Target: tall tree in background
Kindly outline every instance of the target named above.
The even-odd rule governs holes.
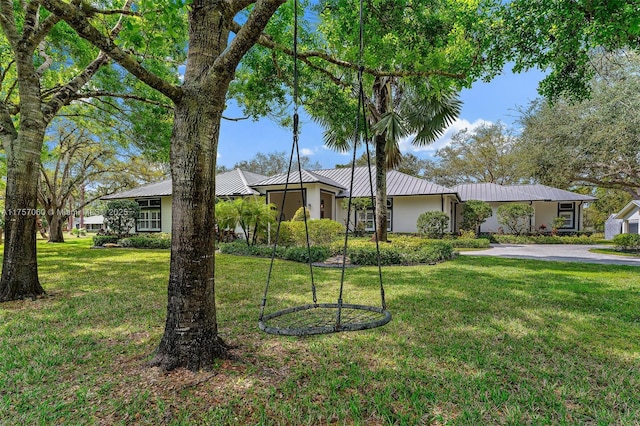
[[[155,167],[124,151],[121,146],[109,141],[99,141],[85,128],[80,129],[69,122],[67,126],[59,125],[56,130],[55,139],[45,142],[40,170],[41,180],[38,192],[38,199],[49,225],[49,242],[64,242],[63,229],[64,224],[72,212],[68,202],[72,199],[78,200],[72,208],[79,211],[103,196],[127,188],[159,179],[163,174],[162,169]]]
[[[640,198],[640,118],[637,113],[640,108],[640,56],[628,52],[620,54],[594,57],[601,64],[598,75],[591,81],[591,99],[576,102],[562,97],[551,103],[541,100],[534,101],[523,114],[521,121],[523,128],[520,144],[521,155],[530,166],[532,175],[542,183],[562,188],[580,185],[624,190],[636,198]]]
[[[4,258],[0,286],[0,301],[12,300],[27,297],[37,297],[45,292],[38,279],[35,241],[38,185],[40,155],[47,126],[65,105],[69,104],[82,87],[109,62],[107,56],[88,49],[88,45],[77,38],[73,49],[61,50],[58,43],[63,37],[64,30],[58,26],[59,18],[41,12],[39,1],[24,2],[0,1],[0,24],[3,30],[0,36],[0,92],[0,138],[7,157],[7,173]],[[118,22],[109,31],[114,36],[122,29]],[[57,69],[52,73],[54,62]]]
[[[527,172],[522,163],[522,157],[516,149],[516,140],[507,130],[505,126],[499,123],[493,124],[484,124],[474,130],[464,129],[454,134],[449,145],[436,151],[435,157],[438,158],[438,162],[430,162],[423,177],[444,186],[451,187],[459,184],[477,182],[482,183],[515,184],[528,180]]]
[[[583,99],[589,97],[591,88],[590,83],[597,72],[593,58],[594,52],[605,50],[612,51],[628,48],[636,51],[640,50],[640,3],[636,0],[602,1],[580,0],[571,1],[551,0],[515,0],[504,3],[501,14],[503,18],[504,30],[502,37],[495,39],[492,45],[491,57],[498,62],[514,61],[514,72],[520,72],[534,67],[550,71],[540,84],[540,93],[547,98],[552,100],[560,96],[570,99]]]
[[[266,176],[272,176],[277,174],[286,173],[288,168],[289,153],[282,151],[278,151],[265,154],[263,153],[257,153],[253,158],[235,163],[233,169],[237,168]],[[309,170],[317,170],[323,167],[317,162],[312,162],[308,156],[300,156],[301,168]],[[297,160],[293,159],[295,164],[292,164],[292,170],[298,170]]]
[[[130,85],[136,80],[124,77],[121,68],[113,67],[107,55],[99,51],[76,35],[65,23],[42,8],[40,1],[0,1],[0,8],[0,80],[0,138],[7,157],[6,220],[3,265],[0,283],[0,301],[39,296],[45,292],[38,279],[35,237],[40,156],[47,127],[59,116],[65,114],[77,115],[76,111],[66,111],[73,102],[92,106],[96,117],[109,115],[115,111],[122,111],[126,104],[148,99],[140,94],[140,85]],[[106,35],[113,38],[123,35],[121,14],[130,14],[132,0],[122,0],[121,8],[96,15],[97,11],[85,5],[88,12],[95,16],[100,16],[99,24]],[[140,62],[151,62],[166,75],[171,75],[171,66],[166,66],[155,58],[140,58]],[[156,52],[164,61],[169,54],[159,47]],[[152,97],[157,105],[161,105],[161,97],[155,92]],[[130,31],[125,29],[128,38],[135,40]],[[180,25],[176,25],[172,32],[179,32]],[[175,39],[165,32],[162,37]]]

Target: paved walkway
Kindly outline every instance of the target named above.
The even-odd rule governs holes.
[[[483,256],[493,256],[509,258],[533,259],[554,261],[575,262],[640,266],[640,258],[595,253],[589,252],[590,249],[604,246],[588,245],[569,245],[553,244],[549,245],[541,244],[494,244],[490,249],[484,250],[461,252],[462,255]]]

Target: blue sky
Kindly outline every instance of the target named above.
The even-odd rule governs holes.
[[[474,127],[484,122],[495,122],[500,121],[515,130],[518,115],[516,108],[525,106],[532,100],[538,97],[537,90],[538,84],[545,74],[537,69],[521,74],[514,74],[507,71],[488,83],[476,82],[471,89],[465,89],[461,94],[463,105],[460,117],[448,130],[442,138],[431,145],[417,150],[407,142],[401,144],[401,151],[410,152],[420,158],[431,158],[434,152],[448,143],[452,135],[461,129]],[[266,118],[256,122],[247,120],[237,122],[223,121],[221,129],[218,151],[218,164],[232,167],[236,162],[251,158],[258,152],[267,153],[278,151],[290,152],[292,141],[291,130],[281,127],[272,121]],[[309,120],[302,119],[300,141],[301,153],[320,163],[325,168],[333,168],[336,164],[350,161],[351,156],[331,151],[323,146],[322,129]],[[237,117],[243,114],[235,107],[231,107],[224,114],[231,117]]]

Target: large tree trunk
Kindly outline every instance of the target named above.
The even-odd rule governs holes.
[[[228,86],[233,77],[234,70],[219,70],[207,78],[204,72],[210,65],[210,61],[225,49],[229,30],[220,24],[216,34],[211,23],[225,20],[215,8],[193,8],[190,13],[190,45],[182,100],[175,105],[174,125],[171,143],[172,207],[172,248],[171,252],[167,315],[164,334],[156,354],[150,364],[169,370],[180,367],[196,370],[213,366],[214,360],[225,356],[227,348],[218,335],[214,291],[215,218],[214,214],[215,196],[215,173],[217,146],[221,119]]]
[[[67,219],[59,215],[55,214],[50,216],[46,216],[49,224],[49,237],[48,242],[55,243],[64,243],[64,233],[63,231],[65,220]]]
[[[45,293],[39,282],[37,269],[36,242],[37,189],[39,173],[40,156],[46,124],[40,106],[40,89],[38,77],[33,67],[31,55],[16,54],[18,73],[21,77],[19,81],[20,103],[20,134],[5,147],[7,152],[7,168],[5,244],[2,273],[0,283],[0,301],[18,300],[29,297],[34,298]]]
[[[377,230],[377,237],[378,241],[387,242],[387,202],[386,177],[387,165],[386,136],[383,134],[374,136],[375,150],[376,182],[376,216],[375,218]],[[380,118],[388,111],[388,106],[387,91],[383,79],[377,76],[373,86],[373,92],[374,106]]]

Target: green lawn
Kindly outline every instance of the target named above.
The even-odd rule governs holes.
[[[0,424],[258,424],[271,425],[310,424],[612,424],[632,425],[640,423],[640,270],[633,267],[559,263],[466,256],[433,266],[383,268],[391,324],[374,330],[301,338],[275,337],[258,331],[257,320],[269,260],[217,255],[217,292],[220,331],[227,342],[236,346],[233,359],[221,361],[214,371],[195,373],[179,370],[167,374],[143,366],[160,340],[164,322],[169,253],[161,250],[89,249],[89,239],[75,239],[65,244],[39,244],[40,274],[47,298],[0,304]],[[308,266],[277,261],[268,308],[273,309],[293,303],[307,302]],[[377,268],[349,268],[344,301],[378,302]],[[340,270],[315,269],[320,296],[336,299]]]

